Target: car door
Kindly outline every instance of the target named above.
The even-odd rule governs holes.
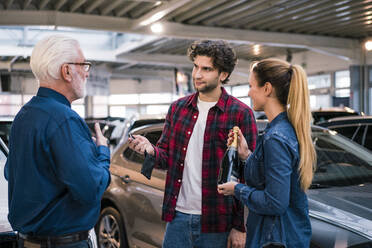
[[[127,235],[129,242],[137,247],[161,247],[166,223],[161,220],[161,213],[165,183],[166,171],[155,167],[150,181],[144,176],[140,172],[144,159],[144,155],[139,154],[131,149],[126,145],[122,151],[120,159],[116,158],[114,159],[110,169],[113,174],[119,176],[125,181],[124,185],[128,200],[122,204],[126,204],[124,212],[125,212],[126,228]],[[152,128],[147,128],[133,133],[140,134],[149,139],[151,143],[155,144],[161,135],[162,125],[155,125],[158,127]]]

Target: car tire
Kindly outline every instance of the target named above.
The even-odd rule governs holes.
[[[101,213],[98,221],[96,226],[96,230],[98,243],[98,248],[127,248],[126,236],[124,223],[122,218],[119,212],[114,208],[110,207],[106,207]]]

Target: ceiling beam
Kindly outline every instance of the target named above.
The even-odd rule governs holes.
[[[129,3],[121,9],[116,12],[116,15],[119,17],[123,16],[128,12],[134,8],[141,3],[139,2],[131,2],[133,3]]]
[[[148,13],[137,19],[132,23],[131,29],[137,29],[144,26],[151,25],[151,24],[160,20],[168,14],[180,7],[181,7],[189,2],[193,1],[191,0],[173,0],[171,1],[163,4]]]
[[[49,0],[42,0],[39,5],[38,8],[41,10],[48,4]]]
[[[5,5],[5,8],[8,9],[10,8],[14,1],[15,0],[8,0]]]
[[[246,44],[258,43],[263,45],[312,49],[312,47],[317,47],[317,49],[337,48],[346,49],[354,49],[360,46],[358,40],[353,39],[330,37],[315,35],[308,35],[288,33],[271,32],[247,30],[243,30],[225,28],[207,27],[167,22],[164,22],[162,37],[167,37],[193,40],[198,39],[224,39],[231,42]],[[73,27],[87,29],[146,34],[153,35],[149,26],[139,29],[132,29],[134,21],[127,18],[122,18],[82,14],[51,11],[30,11],[4,10],[0,12],[0,25],[49,25]]]
[[[86,2],[86,0],[77,0],[79,1],[75,1],[75,3],[71,6],[70,11],[73,12],[78,9],[78,8]]]
[[[62,9],[63,5],[68,1],[66,0],[59,0],[59,1],[55,6],[55,10],[58,11],[61,7]]]
[[[93,1],[85,10],[85,13],[89,14],[90,13],[105,1],[103,0],[97,0]]]
[[[114,1],[110,4],[103,8],[101,13],[102,15],[106,15],[121,4],[124,2],[121,0],[116,0]]]

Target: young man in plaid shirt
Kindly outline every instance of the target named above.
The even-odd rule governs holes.
[[[234,247],[243,248],[245,243],[244,212],[242,204],[231,196],[225,196],[217,193],[217,181],[220,163],[227,147],[228,132],[235,126],[239,126],[246,139],[251,151],[255,148],[257,130],[252,110],[246,105],[227,93],[221,85],[228,82],[229,77],[235,66],[237,59],[234,51],[226,41],[218,41],[204,40],[193,43],[188,50],[188,56],[194,64],[192,75],[194,86],[197,92],[193,94],[178,100],[171,105],[167,114],[162,135],[155,147],[143,136],[135,135],[135,139],[130,139],[130,147],[140,153],[145,153],[146,158],[142,168],[142,173],[150,179],[152,169],[156,166],[168,169],[166,183],[162,213],[162,219],[168,222],[163,243],[163,248],[214,247]]]

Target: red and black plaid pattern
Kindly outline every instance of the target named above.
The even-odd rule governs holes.
[[[227,148],[227,139],[229,130],[235,126],[239,126],[246,139],[250,149],[254,150],[256,141],[257,131],[255,120],[252,110],[246,105],[227,93],[222,87],[222,94],[216,105],[209,110],[204,137],[202,171],[202,232],[227,232],[234,228],[245,232],[244,223],[243,205],[232,196],[225,196],[217,193],[217,181],[220,163]],[[166,183],[163,206],[163,220],[170,222],[174,218],[177,198],[181,187],[184,163],[188,145],[194,126],[197,120],[198,114],[197,104],[198,92],[189,96],[180,99],[173,103],[170,107],[167,115],[163,132],[155,148],[156,158],[156,165],[168,169]]]

